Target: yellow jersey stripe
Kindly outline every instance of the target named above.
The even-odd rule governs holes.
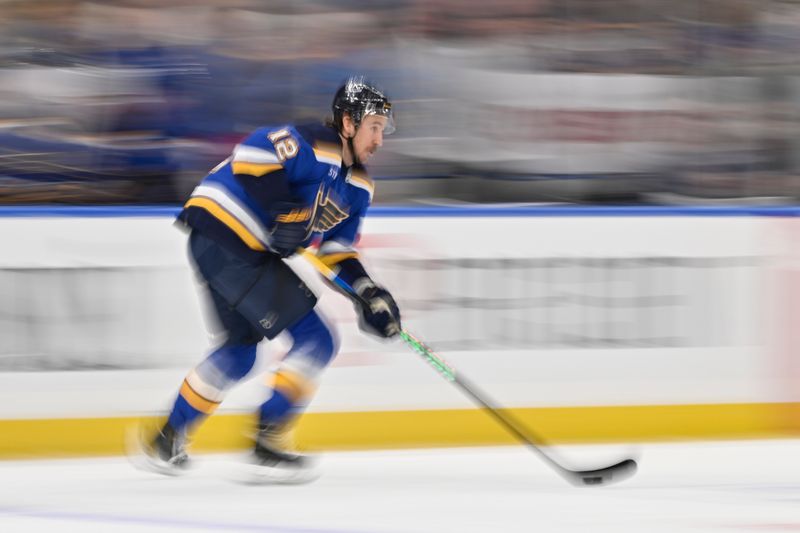
[[[308,394],[312,386],[308,380],[296,373],[289,372],[284,369],[279,371],[272,376],[272,388],[281,392],[293,403],[298,401]]]
[[[374,185],[371,180],[366,179],[359,177],[354,176],[350,175],[349,181],[354,185],[363,189],[365,189],[369,192],[371,196],[374,192]]]
[[[247,229],[242,223],[216,202],[210,199],[202,197],[191,197],[184,206],[185,208],[194,206],[204,209],[231,229],[249,248],[259,251],[266,251],[266,249],[250,230]]]
[[[191,406],[201,412],[208,415],[212,414],[217,408],[219,406],[219,402],[214,402],[203,397],[199,394],[190,386],[185,379],[180,390],[180,394],[189,404]]]
[[[341,153],[341,145],[337,143],[333,142],[329,142],[322,140],[316,140],[314,143],[313,148],[329,152],[336,153]]]
[[[319,260],[329,268],[347,259],[352,258],[358,258],[358,252],[342,252],[340,253],[336,253],[318,256]]]
[[[244,162],[237,162],[235,161],[231,163],[233,174],[245,174],[259,177],[283,168],[281,164],[268,164]]]
[[[214,402],[221,402],[224,397],[224,388],[228,381],[221,375],[215,375],[214,378],[218,381],[218,385],[206,382],[194,368],[186,377],[185,380],[190,387],[198,394],[208,400]]]
[[[317,161],[337,166],[341,166],[342,160],[341,154],[335,152],[314,148],[313,150],[315,157]]]

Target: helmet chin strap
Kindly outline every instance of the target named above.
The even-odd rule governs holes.
[[[359,158],[354,148],[353,141],[355,134],[351,137],[346,137],[347,145],[352,157],[352,168],[360,169],[364,168],[362,163]],[[356,127],[356,135],[358,130]]]

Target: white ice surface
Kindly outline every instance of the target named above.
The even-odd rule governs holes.
[[[725,442],[645,445],[635,449],[617,446],[561,447],[555,451],[577,468],[597,467],[632,454],[640,463],[639,473],[621,484],[600,488],[576,488],[567,484],[534,454],[522,447],[480,448],[344,453],[328,453],[321,457],[322,478],[308,486],[246,486],[231,482],[228,474],[240,457],[228,455],[199,456],[194,470],[183,478],[167,478],[134,470],[124,458],[110,458],[52,461],[0,462],[0,532],[144,532],[191,531],[292,533],[507,532],[673,532],[800,532],[800,440],[777,441]]]

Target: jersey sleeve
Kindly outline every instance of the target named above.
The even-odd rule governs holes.
[[[350,217],[324,234],[319,249],[318,256],[322,262],[335,271],[343,280],[352,285],[358,278],[369,277],[360,260],[360,256],[357,247],[362,223],[370,204],[371,195],[364,191],[354,192],[358,201],[354,203]]]
[[[268,205],[276,200],[302,201],[310,206],[315,201],[318,188],[328,171],[328,164],[319,160],[312,145],[294,127],[286,126],[278,128],[259,128],[234,148],[230,161],[233,174],[243,179],[250,193],[263,205]]]
[[[319,250],[319,258],[328,266],[332,266],[344,259],[350,257],[358,257],[358,252],[356,246],[364,216],[366,212],[366,205],[360,205],[358,209],[353,209],[348,218],[324,234],[323,235]]]

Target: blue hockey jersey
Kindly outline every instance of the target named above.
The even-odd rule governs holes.
[[[208,174],[194,190],[178,217],[184,223],[214,239],[252,263],[260,263],[270,251],[270,229],[274,222],[271,213],[277,203],[302,201],[310,210],[308,233],[303,246],[321,238],[319,256],[330,266],[357,256],[355,245],[362,220],[371,202],[374,189],[373,181],[361,170],[343,167],[341,140],[336,130],[322,125],[298,126],[266,127],[258,129],[236,146],[231,155]]]

